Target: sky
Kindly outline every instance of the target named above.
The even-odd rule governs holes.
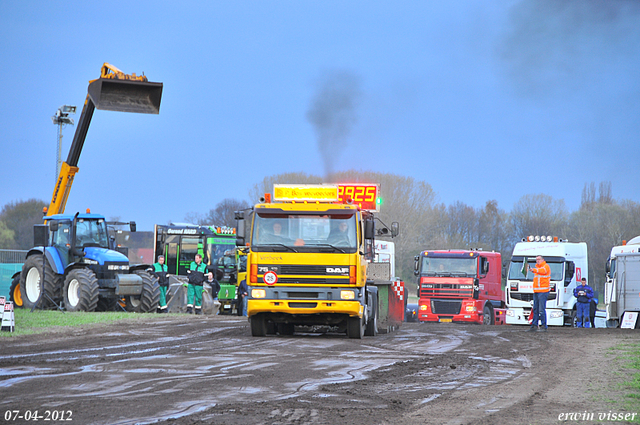
[[[58,127],[50,120],[61,105],[76,105],[79,111],[71,117],[78,121],[90,81],[99,77],[103,62],[164,84],[159,115],[95,110],[65,212],[70,213],[87,209],[113,219],[137,221],[139,230],[152,230],[155,223],[182,222],[189,213],[205,214],[226,197],[253,202],[248,190],[268,176],[292,171],[322,176],[332,171],[361,170],[408,176],[431,185],[439,201],[448,205],[458,201],[479,208],[491,199],[508,212],[523,195],[543,193],[564,201],[569,211],[578,209],[584,184],[610,182],[614,199],[640,202],[640,185],[634,172],[640,153],[640,2],[625,0],[591,0],[401,1],[189,1],[137,1],[119,5],[82,0],[58,1],[0,1],[0,205],[34,198],[50,202],[56,176]],[[66,159],[76,126],[63,127],[62,160]]]

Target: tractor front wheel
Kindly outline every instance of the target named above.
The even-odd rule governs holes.
[[[93,271],[86,269],[74,269],[69,272],[65,280],[63,291],[65,306],[66,310],[71,312],[84,311],[91,312],[95,310],[98,303],[99,287],[98,281]]]
[[[155,312],[159,303],[160,290],[159,288],[158,279],[147,272],[143,270],[138,270],[134,272],[142,278],[142,293],[138,296],[131,295],[125,297],[125,307],[127,311],[140,313],[151,312]]]

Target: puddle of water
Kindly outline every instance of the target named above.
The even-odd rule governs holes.
[[[437,394],[432,394],[432,395],[422,400],[419,404],[425,404],[436,399],[442,395],[439,393],[435,393]]]

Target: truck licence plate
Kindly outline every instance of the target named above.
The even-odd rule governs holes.
[[[452,319],[448,318],[443,318],[438,320],[440,321],[438,322],[452,322]]]

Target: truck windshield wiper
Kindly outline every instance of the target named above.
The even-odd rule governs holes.
[[[343,253],[346,253],[346,251],[341,248],[338,247],[330,244],[314,244],[311,246],[327,246],[332,248],[335,250],[339,251]]]
[[[268,244],[261,244],[259,245],[266,246],[280,246],[290,250],[297,253],[298,251],[295,249],[291,247],[281,243],[270,243]]]

